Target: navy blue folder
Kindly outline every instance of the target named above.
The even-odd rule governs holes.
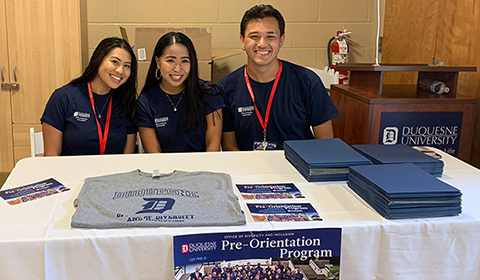
[[[352,173],[356,173],[358,177],[364,178],[375,185],[380,191],[390,198],[401,197],[429,197],[436,194],[446,194],[457,195],[461,192],[456,188],[432,176],[423,170],[411,163],[406,163],[402,164],[392,164],[365,166],[351,166],[350,169]]]
[[[434,177],[417,166],[411,163],[404,163],[402,164],[388,164],[365,166],[351,166],[349,174],[348,186],[379,213],[386,218],[405,218],[430,217],[456,215],[461,214],[461,192],[456,188]]]
[[[371,161],[357,152],[347,144],[337,137],[330,139],[289,140],[284,142],[284,150],[286,159],[309,181],[332,181],[347,180],[348,174],[348,167],[355,165],[372,165]]]
[[[440,160],[427,155],[407,145],[378,145],[366,144],[364,145],[354,145],[351,147],[368,158],[375,164],[411,163],[416,165],[434,176],[441,176],[443,172],[444,163]]]

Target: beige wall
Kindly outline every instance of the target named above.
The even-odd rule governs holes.
[[[157,27],[212,27],[212,48],[225,47],[240,50],[241,46],[239,40],[239,24],[245,10],[256,4],[265,3],[251,0],[186,0],[182,1],[162,0],[87,0],[88,48],[90,54],[101,39],[110,36],[121,36],[119,26],[126,27],[130,43],[134,43],[135,37],[135,28],[139,26]],[[303,65],[322,68],[328,64],[326,50],[328,40],[335,35],[337,30],[345,28],[352,33],[351,37],[355,42],[350,45],[350,62],[356,63],[371,62],[375,61],[376,9],[376,0],[276,0],[268,2],[282,13],[286,21],[286,41],[280,53],[280,58]],[[215,65],[213,81],[217,80],[245,63],[245,55],[241,54],[217,61]]]

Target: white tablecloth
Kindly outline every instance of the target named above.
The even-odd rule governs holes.
[[[282,151],[236,152],[173,154],[151,154],[34,158],[22,159],[16,166],[2,189],[12,188],[53,177],[72,190],[13,207],[0,200],[0,279],[90,279],[173,279],[173,235],[218,232],[326,227],[342,227],[341,279],[364,280],[381,279],[480,279],[480,171],[450,156],[440,152],[446,165],[442,180],[460,189],[463,194],[463,212],[460,216],[422,219],[385,220],[348,188],[345,182],[308,183],[285,159]],[[137,169],[150,173],[154,168],[165,174],[174,170],[225,172],[231,174],[235,183],[279,183],[294,182],[323,218],[324,222],[296,222],[282,223],[254,222],[246,210],[248,225],[236,227],[161,228],[135,228],[100,230],[70,228],[70,221],[74,212],[73,201],[79,192],[86,177],[130,171]],[[241,205],[245,210],[245,200],[240,200]]]

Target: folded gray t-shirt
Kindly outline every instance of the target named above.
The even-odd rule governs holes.
[[[135,170],[130,172],[87,178],[78,196],[74,202],[76,210],[72,218],[71,226],[83,228],[113,228],[136,227],[155,227],[220,226],[241,225],[245,224],[245,218],[232,187],[232,180],[230,175],[223,173],[174,171],[174,172],[153,177],[150,173]]]

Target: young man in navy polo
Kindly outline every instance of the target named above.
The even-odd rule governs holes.
[[[257,5],[248,10],[244,15],[241,24],[240,40],[248,58],[247,65],[243,66],[220,80],[219,85],[225,98],[225,104],[222,146],[222,150],[248,150],[283,149],[283,141],[288,140],[323,138],[333,138],[333,132],[331,120],[339,114],[319,77],[311,71],[303,67],[278,59],[278,53],[285,40],[285,23],[281,13],[270,5]]]

